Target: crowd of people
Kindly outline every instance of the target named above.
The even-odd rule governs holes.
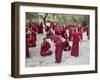
[[[71,56],[73,56],[78,57],[79,55],[79,42],[83,40],[83,34],[85,31],[87,35],[87,39],[89,39],[89,27],[87,25],[73,24],[62,25],[62,24],[52,22],[51,21],[49,25],[45,25],[45,28],[44,25],[41,21],[41,23],[33,23],[29,21],[26,21],[26,58],[30,57],[30,56],[29,48],[31,47],[35,47],[34,48],[38,45],[36,44],[37,40],[37,34],[44,34],[44,30],[46,34],[45,38],[44,36],[43,38],[43,42],[41,42],[40,49],[41,47],[40,52],[39,54],[41,54],[39,55],[45,57],[51,55],[51,54],[55,54],[55,63],[60,63],[62,59],[63,50],[64,51],[71,51]],[[49,39],[52,41],[50,42],[54,42],[55,46],[55,53],[54,53],[50,50],[51,46],[51,44],[46,40]],[[69,42],[72,42],[72,45],[69,44]]]

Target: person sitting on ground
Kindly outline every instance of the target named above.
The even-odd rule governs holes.
[[[51,46],[50,43],[45,39],[47,38],[44,38],[42,44],[41,43],[41,48],[40,55],[43,56],[48,56],[52,54],[52,51],[49,50]]]

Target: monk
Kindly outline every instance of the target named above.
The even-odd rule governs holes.
[[[36,45],[34,37],[32,35],[29,35],[28,39],[27,37],[27,43],[29,47],[35,47]]]
[[[29,57],[30,56],[29,51],[30,46],[31,47],[35,47],[36,46],[34,37],[31,36],[33,35],[30,35],[26,37],[26,57]]]
[[[52,54],[52,53],[53,52],[48,49],[52,46],[50,44],[46,39],[47,38],[44,38],[42,44],[41,43],[41,48],[40,55],[43,56],[48,56]]]
[[[74,31],[72,34],[72,44],[71,55],[77,57],[79,54],[79,46],[80,36],[79,32],[75,31],[77,30],[75,28]]]
[[[54,29],[56,35],[61,35],[61,31],[59,25],[57,25]]]
[[[58,35],[53,35],[52,38],[53,41],[54,39],[56,49],[55,47],[55,55],[56,63],[60,63],[62,59],[63,47],[63,42],[60,36]]]

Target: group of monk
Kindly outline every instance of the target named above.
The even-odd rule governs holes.
[[[55,54],[55,63],[60,63],[62,61],[62,57],[63,51],[71,51],[71,56],[78,57],[79,55],[79,43],[82,39],[83,41],[83,33],[86,32],[87,34],[87,39],[89,39],[89,27],[88,29],[87,25],[82,25],[82,26],[79,24],[70,24],[64,25],[56,23],[49,23],[51,24],[44,27],[42,22],[40,23],[32,23],[28,21],[27,23],[26,21],[26,57],[29,57],[30,55],[29,49],[30,47],[34,47],[34,49],[37,45],[36,46],[37,38],[37,34],[43,34],[44,32],[43,28],[44,30],[45,28],[46,35],[47,36],[43,37],[43,42],[41,42],[40,49],[40,54],[39,52],[40,56],[41,56],[45,57],[51,55],[51,54]],[[54,52],[50,50],[51,46],[51,45],[48,41],[47,39],[50,39],[53,44],[54,42],[55,46],[55,52]],[[72,45],[70,45],[70,42],[72,42]]]

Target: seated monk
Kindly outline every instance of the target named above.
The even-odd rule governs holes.
[[[44,38],[42,44],[41,43],[41,48],[40,55],[43,56],[47,56],[52,54],[52,51],[49,50],[50,46],[51,47],[50,43],[45,39],[47,38]]]
[[[70,46],[68,41],[66,39],[64,42],[64,51],[70,51],[71,50],[71,46]]]
[[[27,37],[27,43],[29,47],[36,47],[36,42],[33,36],[32,35],[29,35],[28,39]]]

